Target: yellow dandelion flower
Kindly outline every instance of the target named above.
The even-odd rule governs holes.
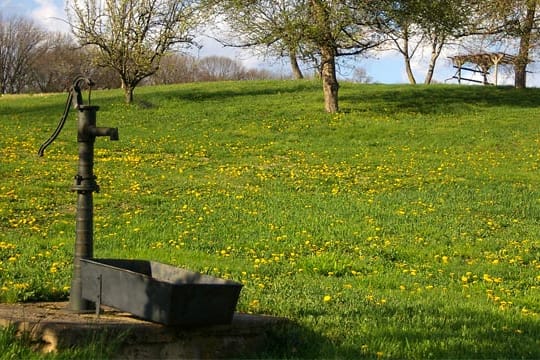
[[[332,299],[330,295],[325,295],[323,298],[323,302],[328,302],[332,300],[330,299]]]

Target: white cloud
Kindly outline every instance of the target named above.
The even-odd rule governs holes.
[[[62,1],[54,0],[33,0],[34,6],[34,10],[30,14],[31,18],[35,20],[39,24],[49,31],[58,31],[65,32],[69,31],[69,27],[66,22],[66,16]]]

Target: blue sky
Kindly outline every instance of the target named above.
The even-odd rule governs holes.
[[[31,18],[48,30],[68,31],[67,25],[59,19],[65,18],[64,6],[64,0],[0,0],[0,13],[4,15],[20,14]],[[407,83],[402,58],[397,52],[388,51],[371,54],[368,58],[362,58],[349,61],[354,66],[361,67],[365,69],[374,82],[385,83]],[[254,56],[247,51],[241,51],[236,49],[226,48],[208,38],[202,38],[198,41],[204,46],[198,52],[198,56],[220,55],[239,60],[247,67],[267,68],[280,72],[289,72],[289,67],[285,62],[260,59]],[[443,82],[455,73],[447,56],[456,55],[459,50],[449,48],[446,53],[440,55],[435,72],[434,79],[439,82]],[[417,82],[423,82],[427,66],[428,53],[414,59],[413,66]],[[540,77],[535,73],[529,74],[528,82],[529,86],[540,86]],[[342,77],[348,77],[353,72],[347,67],[342,69]],[[512,75],[507,75],[502,82],[510,84],[513,80]]]

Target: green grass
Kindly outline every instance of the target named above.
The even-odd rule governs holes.
[[[14,327],[9,326],[0,329],[0,359],[4,360],[13,359],[23,359],[27,360],[40,359],[62,360],[65,359],[106,359],[114,356],[119,346],[119,341],[127,334],[115,335],[116,339],[112,339],[110,334],[106,332],[99,334],[92,334],[87,343],[78,348],[71,349],[66,349],[61,352],[51,353],[44,354],[33,350],[37,345],[38,347],[42,344],[36,344],[34,340],[26,333],[21,336]]]
[[[95,257],[147,258],[243,282],[238,311],[288,317],[296,323],[276,335],[262,358],[475,358],[540,358],[540,115],[540,90],[486,87],[358,85],[343,83],[340,92],[341,114],[324,114],[319,84],[310,80],[207,83],[137,89],[135,106],[125,107],[120,91],[93,91],[93,103],[99,105],[98,125],[119,127],[120,141],[96,140],[95,170],[102,191],[95,195]],[[78,164],[74,113],[58,138],[40,159],[35,155],[40,144],[49,137],[62,113],[65,94],[0,97],[0,249],[1,301],[65,300],[69,293],[74,237],[75,194],[69,191]]]

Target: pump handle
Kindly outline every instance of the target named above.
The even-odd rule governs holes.
[[[70,107],[73,101],[74,93],[76,93],[75,101],[73,105],[76,109],[80,109],[83,105],[82,95],[81,90],[81,86],[84,82],[89,88],[89,94],[88,98],[90,103],[91,88],[94,84],[90,79],[83,76],[78,76],[74,81],[72,86],[69,91],[65,107],[64,112],[56,129],[47,141],[44,142],[40,147],[38,151],[38,156],[42,157],[46,148],[55,140],[61,131],[66,121]]]

